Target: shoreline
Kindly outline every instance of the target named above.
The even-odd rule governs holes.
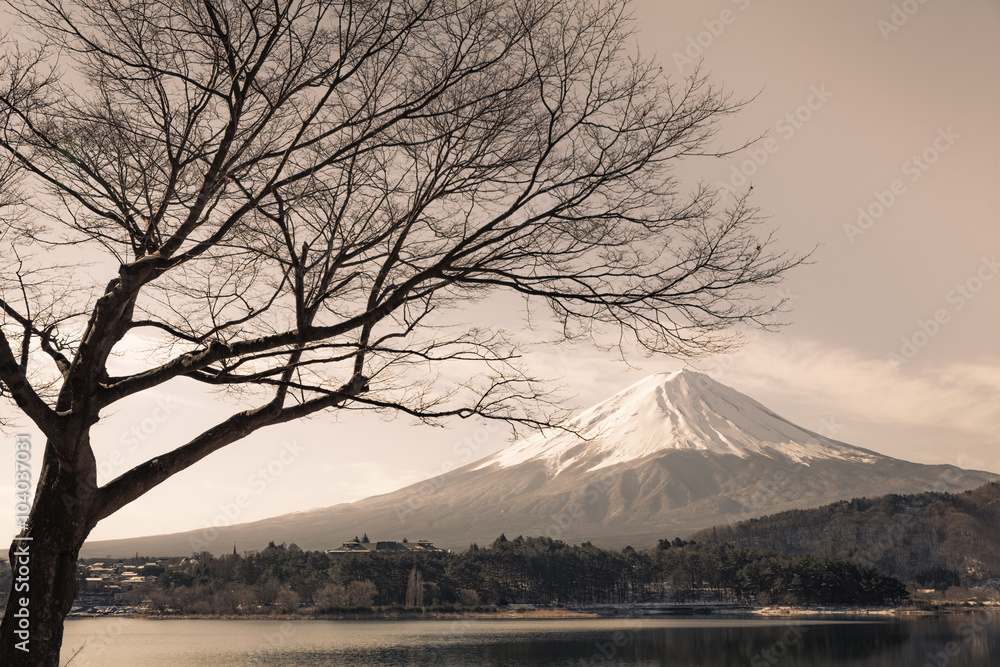
[[[297,621],[322,620],[404,621],[419,620],[573,620],[608,619],[720,618],[733,617],[764,618],[823,617],[835,616],[852,617],[867,616],[900,618],[969,613],[980,611],[1000,611],[1000,606],[993,604],[963,605],[954,604],[932,609],[909,607],[868,608],[854,607],[801,607],[774,605],[735,609],[731,607],[706,607],[693,612],[688,605],[681,608],[630,609],[624,608],[611,613],[606,607],[592,610],[556,609],[499,609],[495,611],[435,611],[417,612],[399,611],[316,614],[270,614],[266,615],[133,613],[123,614],[78,614],[67,616],[67,620],[83,618],[124,618],[150,620],[233,620],[242,621],[265,620]]]
[[[833,615],[910,617],[915,616],[933,616],[943,614],[971,613],[978,611],[1000,611],[1000,606],[994,603],[955,603],[940,605],[932,609],[912,606],[877,608],[851,607],[796,607],[781,605],[772,605],[754,608],[750,613],[756,616],[771,617]]]
[[[520,619],[543,620],[589,619],[606,617],[594,612],[580,612],[558,609],[520,610],[508,610],[489,612],[387,612],[324,614],[266,614],[250,615],[222,614],[163,614],[151,613],[129,614],[79,614],[66,616],[67,620],[82,618],[125,618],[149,620],[233,620],[242,621],[265,620],[299,621],[318,620],[373,620],[396,621],[421,620],[516,620]]]

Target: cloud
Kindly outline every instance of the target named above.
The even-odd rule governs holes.
[[[977,363],[954,363],[938,366],[912,364],[895,368],[883,358],[868,357],[854,350],[788,337],[763,337],[735,355],[713,359],[699,365],[720,380],[760,400],[762,396],[803,397],[830,412],[884,425],[946,429],[996,443],[996,426],[1000,421],[1000,359],[987,359]]]

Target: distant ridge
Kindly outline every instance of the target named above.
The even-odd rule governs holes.
[[[978,488],[957,494],[932,492],[907,495],[887,495],[870,498],[855,498],[812,509],[787,511],[727,526],[713,527],[695,534],[692,539],[720,541],[742,546],[763,548],[791,554],[808,554],[850,560],[908,581],[924,578],[929,582],[952,575],[955,583],[971,586],[992,582],[994,588],[1000,588],[1000,484],[992,482]]]
[[[910,463],[839,442],[796,426],[745,395],[700,373],[685,371],[650,376],[577,415],[567,425],[579,435],[560,430],[534,435],[480,461],[394,492],[349,503],[221,528],[84,544],[82,556],[131,555],[137,551],[151,555],[185,555],[205,549],[220,554],[237,541],[241,549],[257,550],[271,541],[293,543],[307,549],[333,549],[360,532],[431,540],[441,547],[462,548],[474,541],[488,541],[500,534],[544,535],[570,542],[590,541],[605,546],[651,547],[660,538],[688,534],[699,529],[790,509],[817,506],[846,498],[927,491],[961,491],[1000,479],[1000,475],[948,466]]]

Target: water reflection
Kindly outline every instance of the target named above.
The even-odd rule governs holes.
[[[303,621],[282,624],[278,621],[136,621],[88,663],[86,649],[72,664],[77,664],[214,667],[238,665],[377,667],[425,666],[530,667],[551,666],[580,667],[603,666],[638,667],[678,666],[805,667],[912,665],[919,667],[975,667],[1000,663],[1000,616],[979,614],[910,619],[856,620],[811,618],[806,620],[723,619],[540,621]],[[81,645],[83,639],[100,635],[103,619],[88,619],[67,624],[67,648]],[[281,637],[281,642],[265,642],[268,636]]]
[[[881,657],[894,654],[911,639],[909,625],[894,623],[838,623],[833,625],[791,621],[777,626],[729,627],[609,628],[598,631],[567,630],[563,632],[517,633],[513,635],[473,633],[461,640],[438,645],[424,644],[405,646],[371,646],[333,653],[299,652],[294,656],[298,664],[334,664],[375,666],[406,665],[502,665],[514,667],[536,667],[542,665],[563,665],[577,667],[604,665],[640,666],[679,665],[755,666],[773,665],[783,661],[790,665],[815,666],[884,664]]]

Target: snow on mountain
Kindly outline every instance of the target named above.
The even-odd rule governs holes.
[[[294,542],[303,548],[334,548],[354,535],[366,533],[379,539],[426,538],[443,547],[462,548],[472,542],[489,543],[499,535],[542,535],[572,543],[590,541],[601,546],[651,547],[660,539],[688,535],[697,530],[781,511],[825,505],[843,499],[936,491],[961,491],[1000,479],[1000,475],[949,466],[912,463],[844,444],[795,426],[748,397],[701,374],[685,371],[651,376],[578,415],[566,425],[575,431],[556,430],[533,436],[487,458],[392,492],[352,502],[231,526],[212,527],[212,538],[206,538],[206,530],[86,544],[80,554],[86,557],[124,556],[139,552],[160,555],[185,555],[205,549],[221,554],[237,543],[240,549],[260,549],[270,542]]]
[[[537,460],[545,461],[551,475],[557,475],[574,466],[587,462],[589,471],[638,460],[671,450],[692,450],[715,454],[731,454],[741,458],[756,454],[785,459],[808,465],[810,460],[827,459],[872,463],[885,458],[867,450],[846,445],[794,425],[745,395],[700,373],[682,370],[671,373],[651,375],[568,421],[565,430],[554,429],[534,435],[484,460],[475,470],[491,466],[510,467]]]

